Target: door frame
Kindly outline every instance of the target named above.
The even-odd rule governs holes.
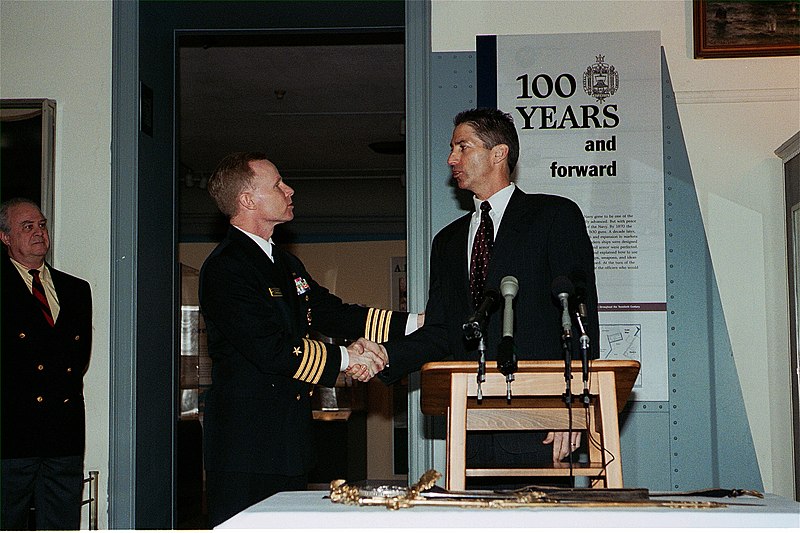
[[[110,529],[175,528],[175,415],[176,390],[158,390],[154,400],[150,393],[150,376],[158,364],[172,371],[165,379],[175,382],[179,335],[176,309],[165,310],[175,317],[170,326],[156,331],[154,340],[152,324],[146,318],[151,300],[151,263],[154,252],[149,239],[153,232],[152,215],[140,199],[150,177],[149,161],[141,158],[154,142],[138,129],[142,112],[141,77],[148,58],[140,57],[140,6],[138,0],[114,0],[112,6],[112,59],[111,274],[110,407],[108,508]],[[429,122],[430,1],[405,0],[406,53],[406,107],[408,135],[407,160],[407,211],[408,227],[409,303],[412,309],[424,308],[428,272],[427,264],[430,245]],[[410,475],[430,463],[431,447],[420,435],[423,422],[420,414],[419,420],[409,417]],[[175,268],[163,275],[164,294],[177,306],[177,277]],[[152,403],[168,395],[173,398],[171,407],[156,420],[152,418]],[[164,221],[166,235],[170,232],[175,246],[175,206],[173,201],[172,219]],[[175,265],[175,249],[163,258]],[[164,494],[171,495],[170,509],[164,509]],[[172,355],[170,363],[158,363],[165,353]],[[413,391],[409,414],[416,413]],[[193,10],[192,2],[185,2],[181,9]]]

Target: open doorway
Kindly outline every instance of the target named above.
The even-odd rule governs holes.
[[[233,151],[265,151],[294,191],[295,220],[277,228],[274,241],[300,257],[316,280],[346,301],[378,307],[400,309],[403,303],[391,284],[404,281],[406,244],[404,32],[398,28],[379,30],[260,32],[245,34],[185,32],[177,37],[176,118],[176,189],[181,295],[180,405],[176,444],[176,520],[178,528],[203,528],[202,439],[203,390],[210,384],[210,363],[204,345],[204,329],[197,302],[197,280],[201,263],[223,236],[228,226],[204,188],[219,159]],[[388,389],[378,382],[366,385],[344,381],[339,388],[316,395],[315,426],[317,441],[326,444],[309,482],[324,487],[333,479],[405,479],[407,467],[406,389]]]
[[[353,0],[244,2],[142,1],[114,2],[113,16],[114,24],[112,143],[112,265],[112,327],[111,404],[108,497],[109,527],[127,529],[170,529],[176,527],[177,423],[178,416],[180,343],[179,180],[176,105],[177,53],[176,42],[178,35],[202,32],[249,33],[308,31],[405,31],[409,57],[420,58],[407,65],[411,78],[407,86],[409,131],[419,132],[407,139],[408,185],[415,199],[422,194],[429,152],[427,77],[430,23],[429,3],[386,0],[379,3]],[[428,212],[422,209],[409,234],[413,272],[424,272],[427,242],[420,220],[428,220]],[[425,298],[421,279],[412,278],[408,289],[414,305]]]

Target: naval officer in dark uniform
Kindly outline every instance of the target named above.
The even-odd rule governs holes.
[[[284,182],[277,169],[262,153],[235,153],[224,158],[210,179],[207,187],[221,211],[229,217],[230,225],[227,236],[205,261],[200,274],[200,304],[207,328],[208,350],[212,360],[212,385],[206,396],[204,420],[204,453],[210,526],[215,526],[249,506],[279,491],[306,489],[307,473],[313,468],[311,392],[315,383],[332,388],[340,371],[366,381],[385,367],[382,356],[364,349],[363,339],[346,348],[308,338],[310,330],[335,338],[365,339],[380,342],[399,337],[416,328],[417,315],[346,304],[315,281],[298,258],[272,243],[271,236],[276,225],[293,220],[292,188]]]

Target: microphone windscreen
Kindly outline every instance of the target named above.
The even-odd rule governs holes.
[[[588,284],[588,278],[584,271],[576,270],[570,274],[569,278],[572,282],[574,286],[575,296],[579,301],[585,300]]]
[[[513,276],[506,276],[501,280],[500,287],[500,291],[503,297],[515,297],[518,291],[519,287],[518,280]]]
[[[493,304],[499,302],[501,298],[500,294],[497,290],[492,288],[489,288],[484,291],[484,299],[489,301]]]
[[[477,314],[488,314],[494,312],[499,306],[502,299],[500,294],[495,288],[489,288],[484,291],[483,299],[476,311]]]
[[[574,286],[567,276],[557,276],[553,281],[551,287],[552,294],[558,299],[559,295],[565,293],[570,296],[574,294]]]

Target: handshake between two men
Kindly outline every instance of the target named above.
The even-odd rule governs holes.
[[[368,381],[388,365],[388,355],[383,345],[378,344],[365,338],[360,338],[348,346],[347,350],[349,358],[349,365],[345,370],[345,374],[360,381],[364,382]]]

